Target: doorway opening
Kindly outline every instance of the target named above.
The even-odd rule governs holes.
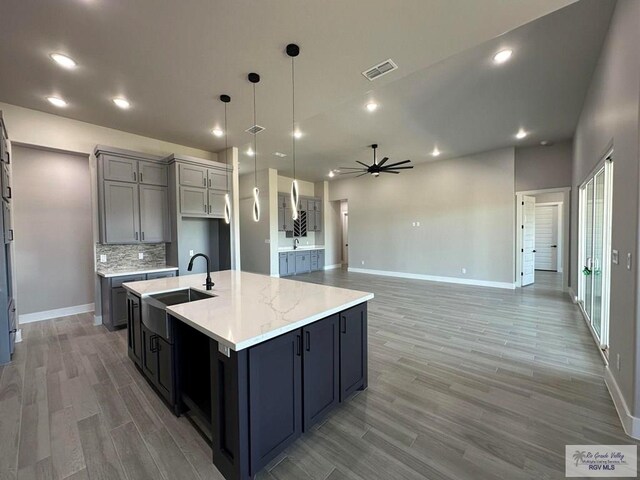
[[[516,192],[516,247],[515,258],[516,270],[515,274],[517,287],[523,287],[536,283],[536,272],[539,278],[543,272],[544,284],[558,284],[561,290],[568,291],[568,266],[569,258],[568,254],[569,230],[570,187]]]
[[[579,196],[579,221],[578,254],[580,268],[578,286],[578,303],[595,340],[603,351],[607,352],[609,335],[609,314],[611,259],[611,221],[613,164],[611,151],[580,187]],[[612,260],[618,262],[617,258]]]
[[[342,252],[341,257],[341,261],[343,268],[347,268],[349,260],[349,253],[348,246],[349,248],[348,235],[348,201],[343,199],[340,203],[340,213],[342,232],[341,238],[342,238],[341,244],[342,246],[341,250]]]

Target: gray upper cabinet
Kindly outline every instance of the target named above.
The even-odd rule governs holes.
[[[104,183],[104,195],[103,242],[108,243],[134,243],[139,241],[139,211],[138,188],[138,184],[106,181]]]
[[[207,197],[208,190],[205,188],[200,188],[180,187],[180,213],[188,215],[208,215],[208,195]]]
[[[208,215],[216,217],[224,217],[225,197],[225,192],[223,192],[208,190]]]
[[[139,181],[141,184],[161,186],[168,186],[168,173],[166,165],[157,163],[140,161],[138,169],[139,171]]]
[[[208,169],[207,173],[208,183],[208,188],[226,191],[227,189],[227,177],[224,172],[219,170],[213,169]]]
[[[138,161],[134,159],[119,157],[120,156],[102,155],[102,157],[104,180],[126,182],[130,182],[134,183],[138,181]]]
[[[139,185],[140,199],[140,237],[141,241],[149,243],[170,242],[170,232],[167,189],[165,187],[145,185]]]
[[[208,169],[206,167],[196,166],[188,164],[179,164],[179,182],[181,186],[194,187],[201,187],[206,188],[208,184]]]

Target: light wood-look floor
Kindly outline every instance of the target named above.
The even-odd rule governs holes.
[[[537,285],[514,291],[424,282],[364,275],[335,270],[300,276],[299,280],[373,291],[376,295],[369,308],[369,388],[332,413],[322,424],[304,436],[257,476],[261,479],[361,479],[541,479],[564,478],[564,444],[628,444],[602,378],[603,365],[578,310],[560,290],[558,275],[539,273]],[[184,418],[175,418],[153,393],[126,357],[126,331],[111,333],[92,325],[91,314],[25,325],[14,363],[0,368],[0,480],[41,478],[54,479],[222,479],[211,463],[209,449]]]

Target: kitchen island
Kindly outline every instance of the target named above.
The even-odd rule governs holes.
[[[129,340],[129,356],[147,379],[177,415],[185,415],[211,444],[214,464],[227,479],[250,479],[297,438],[353,393],[367,388],[367,302],[374,294],[236,271],[224,271],[211,274],[215,286],[208,292],[203,286],[205,275],[192,275],[123,284],[128,291]]]

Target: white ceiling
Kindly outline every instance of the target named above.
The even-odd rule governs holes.
[[[329,169],[358,159],[369,160],[366,144],[379,142],[382,154],[422,161],[436,142],[446,157],[513,144],[511,136],[520,124],[534,132],[532,139],[570,137],[612,9],[613,1],[585,0],[573,5],[571,0],[508,1],[502,0],[356,0],[277,0],[195,0],[169,1],[147,0],[24,0],[3,5],[0,20],[0,101],[44,111],[194,147],[216,151],[224,147],[224,139],[212,137],[210,130],[224,119],[218,94],[231,94],[229,144],[247,147],[252,137],[243,131],[252,124],[251,89],[245,74],[255,70],[264,79],[258,86],[258,123],[268,129],[258,136],[260,169],[268,165],[287,171],[292,156],[281,160],[271,154],[275,151],[291,153],[290,60],[283,53],[284,46],[293,40],[303,49],[297,60],[297,111],[304,137],[297,143],[299,178],[322,179]],[[360,72],[390,57],[401,67],[373,83],[366,80]],[[47,58],[53,50],[71,55],[80,65],[73,71],[61,69]],[[514,60],[498,69],[490,63],[491,54],[504,45],[514,48]],[[115,109],[109,99],[120,94],[132,101],[131,111]],[[54,93],[70,101],[66,109],[53,108],[43,98]],[[382,107],[372,115],[362,108],[368,97],[375,97]],[[254,160],[242,155],[242,170],[249,168]],[[520,28],[516,28],[568,5],[565,9]]]

